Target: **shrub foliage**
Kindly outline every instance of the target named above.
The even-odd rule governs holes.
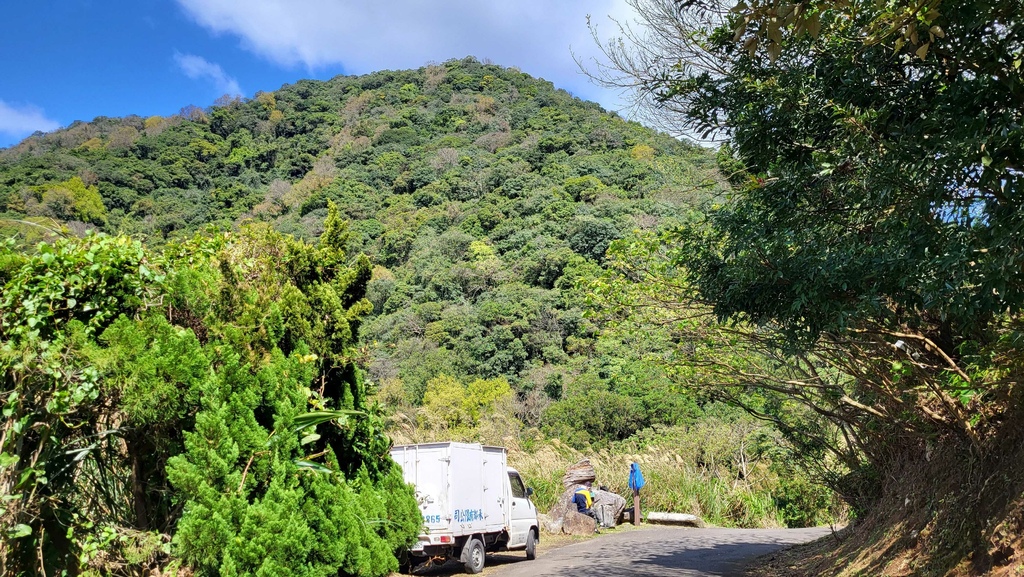
[[[256,225],[236,233],[189,240],[156,253],[127,238],[96,235],[39,245],[33,254],[15,252],[9,242],[0,257],[4,286],[0,310],[4,403],[0,483],[3,499],[2,557],[5,572],[31,572],[59,566],[109,573],[124,563],[146,533],[154,535],[147,562],[182,563],[203,574],[383,575],[398,567],[393,552],[416,535],[421,520],[411,491],[386,453],[389,446],[376,408],[365,405],[363,380],[354,365],[356,328],[369,306],[364,296],[370,268],[366,258],[348,259],[343,246],[347,225],[332,207],[318,245],[310,244]]]

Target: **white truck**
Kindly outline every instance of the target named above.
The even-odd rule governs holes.
[[[440,442],[392,447],[390,455],[403,469],[405,481],[414,485],[424,522],[423,532],[408,552],[409,558],[402,564],[409,568],[429,560],[459,559],[467,573],[478,573],[483,569],[487,552],[525,550],[527,559],[533,560],[540,534],[536,507],[529,498],[533,491],[525,486],[518,472],[507,466],[507,454],[505,448],[454,442]]]

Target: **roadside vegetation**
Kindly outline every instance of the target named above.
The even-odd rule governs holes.
[[[6,243],[0,252],[0,331],[5,382],[0,480],[4,537],[0,545],[0,568],[6,574],[55,573],[130,574],[147,567],[215,574],[287,573],[383,575],[398,567],[392,552],[410,541],[421,522],[417,506],[396,465],[386,456],[389,445],[378,411],[365,405],[365,388],[352,361],[353,325],[368,304],[362,296],[369,274],[368,260],[349,261],[342,247],[346,227],[336,211],[329,215],[323,237],[315,245],[287,238],[262,226],[170,245],[157,253],[124,236],[93,235],[40,244],[29,255]]]
[[[739,409],[719,402],[706,405],[699,419],[688,425],[656,426],[639,431],[624,440],[580,444],[545,434],[540,428],[528,427],[516,418],[515,399],[508,389],[505,397],[496,397],[494,404],[480,407],[480,420],[452,427],[433,418],[438,405],[426,404],[422,408],[406,407],[391,414],[390,435],[396,445],[451,440],[503,446],[509,448],[509,464],[523,474],[525,482],[535,490],[533,499],[542,513],[548,511],[564,493],[562,478],[568,466],[588,458],[597,472],[597,484],[632,500],[627,478],[631,462],[639,463],[649,484],[642,494],[642,511],[684,512],[696,515],[708,526],[735,527],[807,527],[846,521],[848,510],[831,489],[815,482],[788,448],[779,430]],[[457,407],[470,398],[472,386],[443,398],[443,407]]]

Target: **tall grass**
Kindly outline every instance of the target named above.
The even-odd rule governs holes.
[[[631,462],[639,462],[647,483],[641,494],[641,511],[685,512],[698,516],[707,524],[726,527],[784,527],[769,487],[756,487],[746,482],[735,482],[709,475],[671,450],[652,445],[637,453],[618,452],[613,449],[591,452],[583,452],[552,439],[539,442],[534,451],[510,450],[509,457],[510,465],[516,468],[535,491],[534,499],[541,511],[549,510],[563,492],[561,478],[567,466],[587,457],[596,470],[597,484],[623,496],[631,503],[631,492],[628,486],[628,474]]]
[[[764,432],[747,422],[710,419],[689,427],[672,427],[643,433],[625,441],[600,447],[573,447],[555,438],[547,438],[535,429],[524,429],[508,418],[484,419],[477,428],[427,429],[415,426],[416,416],[398,413],[393,418],[392,439],[397,444],[443,441],[478,442],[506,447],[509,451],[509,464],[520,472],[528,486],[534,489],[534,500],[541,512],[549,511],[563,492],[562,477],[567,467],[585,458],[595,467],[598,485],[627,498],[627,506],[632,506],[632,494],[627,484],[631,462],[639,463],[647,482],[641,493],[642,512],[658,511],[695,514],[707,525],[726,527],[783,527],[787,525],[820,524],[839,520],[843,513],[834,504],[821,498],[821,490],[796,471],[780,474],[765,446],[778,446],[778,440],[770,437],[757,439]],[[803,498],[813,491],[815,499]]]

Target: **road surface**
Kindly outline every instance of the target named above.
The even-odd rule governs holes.
[[[830,528],[788,529],[703,529],[648,526],[639,530],[615,532],[586,541],[547,551],[540,550],[535,560],[527,561],[521,555],[503,554],[488,556],[488,577],[531,577],[540,576],[563,577],[730,577],[742,575],[744,566],[754,558],[787,546],[811,541],[830,533]]]

